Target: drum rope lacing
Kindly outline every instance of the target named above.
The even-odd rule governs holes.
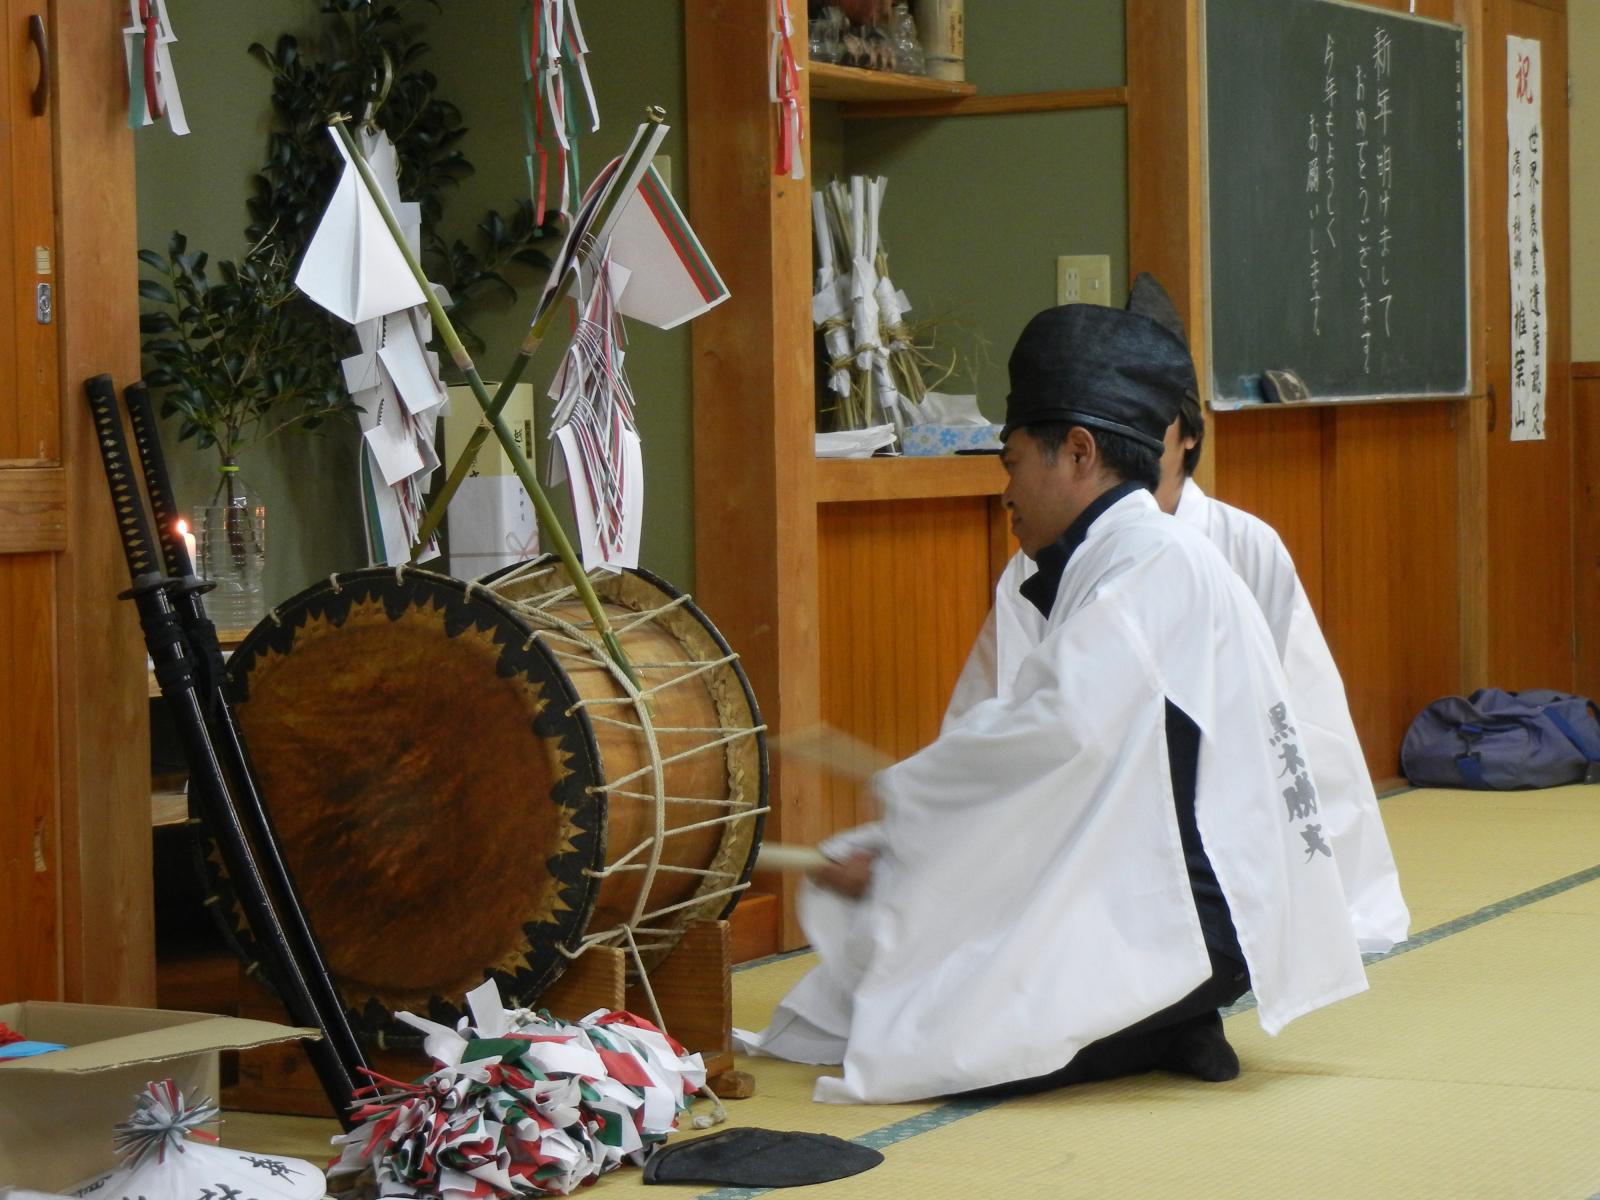
[[[746,890],[750,883],[737,881],[739,872],[723,868],[679,866],[661,861],[666,839],[747,820],[770,811],[769,806],[741,800],[669,796],[664,787],[664,767],[710,751],[720,750],[765,732],[765,724],[732,731],[722,726],[656,726],[649,701],[668,690],[734,664],[739,656],[731,652],[709,661],[669,660],[633,664],[641,679],[647,671],[675,670],[670,678],[645,686],[636,685],[585,629],[557,614],[553,608],[572,601],[577,589],[570,584],[522,599],[507,595],[506,588],[557,574],[556,566],[528,564],[494,580],[495,588],[484,588],[482,580],[473,580],[467,588],[486,590],[539,624],[526,640],[525,649],[538,642],[559,659],[607,671],[622,693],[618,696],[579,698],[567,709],[567,716],[583,711],[590,722],[631,731],[644,740],[646,764],[590,791],[637,799],[652,805],[654,832],[602,868],[584,871],[598,880],[628,871],[645,874],[630,920],[612,928],[583,935],[576,949],[557,948],[570,961],[596,946],[624,942],[653,1018],[662,1029],[667,1029],[644,962],[645,952],[670,947],[680,931],[653,923],[685,909],[700,907]],[[655,875],[666,872],[694,875],[723,884],[673,904],[646,909]],[[729,809],[723,814],[667,830],[664,817],[668,803],[710,805]],[[631,618],[612,627],[618,638],[690,603],[687,594],[653,608],[637,610]],[[675,754],[663,754],[657,736],[662,735],[711,735],[711,740]],[[697,1128],[726,1119],[721,1104],[709,1087],[703,1089],[715,1106],[711,1118],[695,1118]],[[598,711],[606,706],[627,706],[633,721]],[[626,785],[648,778],[654,783],[650,791],[631,790]]]

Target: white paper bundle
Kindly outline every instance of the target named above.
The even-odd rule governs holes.
[[[437,427],[447,400],[437,355],[427,349],[433,329],[423,292],[337,133],[328,130],[346,163],[340,182],[314,234],[295,281],[310,299],[355,327],[360,351],[342,362],[347,391],[359,409],[363,440],[359,486],[371,564],[408,562],[422,523],[426,486],[440,464],[436,446]],[[420,250],[421,207],[400,200],[397,151],[385,132],[362,129],[357,134],[360,149],[413,254]],[[424,561],[437,555],[437,546],[431,542],[418,557]],[[440,302],[448,305],[448,296],[435,285]]]

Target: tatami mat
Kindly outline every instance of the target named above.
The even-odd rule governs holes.
[[[1294,1198],[1335,1197],[1593,1200],[1600,1188],[1600,787],[1526,793],[1408,792],[1382,802],[1413,920],[1414,941],[1369,967],[1370,991],[1295,1022],[1276,1039],[1263,1034],[1252,1010],[1230,1017],[1226,1026],[1245,1067],[1238,1081],[1212,1086],[1160,1074],[999,1103],[947,1103],[851,1108],[812,1104],[808,1096],[820,1070],[756,1059],[740,1063],[758,1078],[758,1096],[728,1106],[734,1124],[827,1132],[882,1147],[885,1165],[853,1179],[790,1192],[847,1199],[907,1196]],[[757,1027],[811,960],[803,954],[739,971],[734,980],[736,1021]],[[238,1116],[230,1122],[229,1141],[321,1158],[327,1124]],[[759,1192],[673,1186],[652,1192],[736,1200]],[[611,1194],[641,1187],[637,1173],[623,1171],[598,1185]]]
[[[1494,793],[1420,789],[1390,797],[1380,805],[1401,874],[1402,888],[1411,910],[1413,931],[1423,930],[1535,887],[1600,864],[1600,787],[1575,786],[1530,792]]]

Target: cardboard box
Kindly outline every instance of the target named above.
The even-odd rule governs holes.
[[[187,1098],[220,1101],[218,1053],[320,1035],[320,1031],[268,1022],[185,1012],[45,1002],[0,1004],[0,1021],[30,1040],[58,1043],[68,1048],[29,1058],[0,1061],[0,1185],[51,1191],[65,1189],[117,1165],[112,1129],[132,1113],[136,1094],[150,1081],[171,1077]]]
[[[540,539],[535,511],[508,454],[492,434],[482,445],[470,475],[463,480],[446,514],[449,539],[449,570],[459,579],[472,579],[498,569],[539,557]],[[446,465],[452,467],[483,418],[481,408],[467,386],[450,387],[450,406],[444,421]],[[516,384],[501,415],[526,457],[531,460],[535,452],[535,405],[532,384]],[[486,384],[492,395],[499,385]]]

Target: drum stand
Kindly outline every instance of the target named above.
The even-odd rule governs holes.
[[[652,1007],[641,986],[626,986],[626,951],[616,947],[598,945],[573,962],[540,1002],[555,1015],[574,1020],[599,1008],[622,1008],[646,1014],[654,1007],[665,1028],[691,1051],[702,1053],[711,1092],[724,1099],[744,1099],[754,1094],[754,1078],[734,1069],[732,1041],[731,935],[728,921],[697,921],[688,926],[678,944],[662,964],[648,974],[655,1003]]]
[[[686,1048],[703,1056],[710,1091],[721,1099],[746,1099],[755,1093],[753,1076],[735,1069],[732,1042],[731,936],[727,920],[691,922],[676,948],[650,974],[650,985],[666,1029]],[[224,1090],[224,1104],[230,1108],[311,1116],[332,1115],[305,1054],[297,1045],[287,1044],[239,1052],[238,1085]],[[647,1015],[652,1010],[641,988],[627,986],[626,951],[612,946],[593,946],[570,964],[563,976],[534,1003],[558,1018],[574,1022],[596,1010],[625,1009]],[[431,1067],[421,1050],[376,1049],[369,1053],[374,1071],[392,1078],[417,1079]],[[241,970],[240,1016],[267,1020],[283,1020],[283,1006]]]

